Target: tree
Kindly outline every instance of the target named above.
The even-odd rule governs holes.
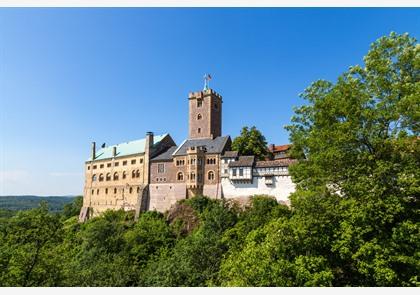
[[[250,128],[248,127],[243,127],[240,135],[233,140],[232,145],[232,150],[238,151],[242,155],[254,155],[258,159],[262,160],[270,154],[267,147],[267,143],[265,138],[259,130],[254,126]]]
[[[336,84],[326,81],[316,81],[302,95],[309,103],[297,109],[288,130],[293,144],[292,153],[298,157],[303,152],[306,160],[302,157],[290,170],[298,191],[292,200],[292,207],[308,206],[314,194],[325,200],[330,194],[341,197],[337,208],[341,218],[334,233],[328,233],[332,252],[337,258],[332,262],[335,270],[335,284],[395,286],[402,286],[419,284],[418,274],[420,269],[420,226],[418,222],[419,215],[420,153],[419,137],[420,117],[419,99],[420,95],[420,48],[415,39],[408,36],[392,33],[387,37],[383,37],[374,42],[364,60],[365,65],[352,67],[338,78]]]
[[[66,219],[67,219],[74,216],[78,216],[83,205],[83,196],[76,196],[72,203],[64,205],[62,212],[63,218]]]
[[[47,203],[43,202],[38,208],[25,211],[21,211],[11,218],[2,220],[0,227],[0,281],[2,286],[57,286],[61,283],[62,272],[59,253],[55,250],[62,240],[62,233],[61,224],[58,215],[49,213]]]

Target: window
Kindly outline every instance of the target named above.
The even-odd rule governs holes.
[[[236,176],[237,173],[235,172],[237,172],[235,168],[233,169],[232,170],[232,175],[235,176]]]
[[[114,165],[116,167],[118,167],[119,166],[119,162],[115,162]]]
[[[107,163],[107,167],[111,167],[111,163]]]
[[[214,107],[217,111],[218,107],[218,104],[214,104]]]
[[[138,170],[136,170],[136,178],[139,178],[140,176],[140,171]]]
[[[143,159],[141,159],[139,161],[141,165],[143,163]]]
[[[119,176],[117,172],[115,172],[113,176],[113,180],[115,181],[119,179]]]
[[[100,190],[98,189],[97,189],[97,193],[98,195]]]
[[[164,173],[165,171],[165,167],[163,163],[159,163],[161,164],[158,164],[158,173]]]
[[[90,170],[90,166],[87,166],[87,170]]]
[[[122,179],[126,179],[127,174],[126,174],[125,170],[122,175]]]
[[[132,178],[135,178],[136,177],[136,173],[134,169],[132,172]]]
[[[197,100],[197,107],[202,107],[202,100]]]
[[[208,180],[214,180],[214,172],[213,171],[209,171],[208,174]]]
[[[200,114],[197,115],[197,120],[201,120],[202,119],[202,115]]]
[[[216,164],[216,159],[214,158],[210,158],[212,159],[207,159],[207,164],[212,164],[210,165]]]
[[[104,178],[103,174],[100,174],[99,176],[99,180],[101,183],[104,179]]]
[[[97,166],[95,165],[93,165],[92,169],[97,169]]]
[[[118,193],[117,192],[117,188],[114,188],[114,194]]]
[[[201,133],[201,128],[198,128],[197,132],[200,133]]]
[[[94,190],[92,188],[91,194],[94,195]]]
[[[140,187],[137,187],[137,193],[141,192],[140,191]]]
[[[129,188],[129,192],[131,195],[132,191],[132,187]]]
[[[224,173],[227,174],[228,173],[228,169],[224,169]]]
[[[106,181],[110,181],[111,179],[111,175],[112,174],[108,173],[106,175]]]
[[[108,188],[105,189],[105,194],[108,194]]]
[[[199,172],[197,175],[197,180],[200,182],[202,179],[201,175],[202,176]]]
[[[92,177],[92,181],[96,181],[97,179],[97,177],[95,173]]]
[[[136,160],[134,159],[135,160],[131,160],[131,164],[134,165],[132,164],[136,164]]]
[[[239,176],[243,176],[243,168],[239,168]]]
[[[177,180],[179,181],[183,181],[183,177],[184,179],[183,174],[182,172],[178,172],[177,176]]]
[[[101,169],[104,168],[104,164],[100,164],[100,167]]]
[[[127,165],[127,161],[123,161],[122,164],[124,166],[126,166]]]
[[[195,174],[193,171],[191,174],[191,180],[195,180]]]

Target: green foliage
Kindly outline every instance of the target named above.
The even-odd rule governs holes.
[[[254,126],[250,128],[248,127],[243,127],[239,136],[234,139],[232,143],[232,150],[238,151],[242,155],[255,155],[257,159],[263,160],[267,156],[269,156],[269,152],[267,147],[267,143],[265,138],[259,130]]]
[[[74,216],[78,216],[83,205],[83,196],[78,196],[74,198],[73,202],[68,204],[64,205],[63,209],[61,213],[64,219],[67,219]]]

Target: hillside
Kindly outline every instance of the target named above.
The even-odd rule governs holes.
[[[29,195],[23,196],[0,196],[0,209],[15,210],[13,211],[20,210],[26,210],[38,207],[41,201],[47,201],[50,211],[54,212],[61,211],[65,205],[70,203],[74,200],[75,196],[52,196],[44,197]]]

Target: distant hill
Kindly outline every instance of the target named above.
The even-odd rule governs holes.
[[[38,207],[41,201],[47,201],[50,211],[55,212],[61,211],[66,204],[70,203],[74,200],[75,196],[50,196],[44,197],[28,195],[23,196],[0,196],[0,209],[13,210],[13,211],[20,210],[26,210]]]

